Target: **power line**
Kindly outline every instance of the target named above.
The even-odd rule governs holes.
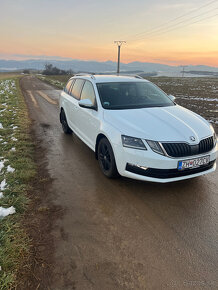
[[[204,20],[207,19],[215,17],[218,14],[208,16],[200,19],[197,21],[193,22],[189,22],[190,21],[192,21],[194,19],[209,13],[213,11],[218,10],[218,8],[216,8],[211,10],[191,18],[184,21],[181,21],[175,24],[165,28],[161,29],[159,29],[159,31],[154,32],[150,34],[144,35],[143,37],[137,38],[131,41],[133,41],[140,40],[145,38],[147,36],[148,38],[152,38],[159,35],[164,34],[167,32],[187,26]],[[184,26],[182,25],[180,25],[184,23]],[[188,21],[189,23],[187,23]],[[177,27],[178,26],[180,27]]]
[[[208,3],[203,5],[196,9],[194,9],[186,13],[181,15],[166,22],[161,25],[159,25],[150,30],[145,31],[134,35],[133,36],[141,35],[147,33],[153,32],[155,29],[155,31],[161,27],[162,28],[167,24],[173,22],[177,20],[193,13],[202,9],[203,8],[208,6],[218,1],[216,0],[214,0]]]
[[[182,28],[196,23],[201,22],[208,19],[215,18],[213,17],[218,16],[218,14],[214,14],[216,15],[212,15],[208,17],[206,17],[197,21],[189,23],[185,25],[178,27],[167,30],[159,33],[160,34],[150,36],[149,38],[153,38],[169,32],[174,30]],[[145,39],[145,37],[138,39],[137,38],[137,42],[139,40]]]
[[[188,21],[192,20],[201,16],[203,16],[209,13],[218,9],[218,8],[214,8],[212,9],[211,9],[198,15],[192,17],[188,19],[183,20],[177,23],[169,25],[164,28],[164,27],[157,30],[153,32],[147,32],[149,33],[145,34],[145,37],[147,34],[149,38],[150,34],[151,36],[156,34],[156,33],[160,34],[158,33],[161,32],[166,29],[168,29],[172,27],[174,28],[175,27],[179,25]]]
[[[155,32],[155,31],[161,29],[159,28],[164,29],[164,27],[162,27],[169,23],[173,22],[181,18],[187,17],[186,16],[191,14],[202,9],[203,8],[208,6],[216,2],[217,2],[217,0],[213,0],[208,3],[201,6],[186,13],[181,15],[166,22],[165,22],[161,25],[159,25],[150,30],[145,31],[131,36],[134,37],[145,34]]]

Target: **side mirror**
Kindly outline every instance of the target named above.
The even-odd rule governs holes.
[[[176,97],[172,95],[168,95],[169,98],[174,102],[176,98],[174,98]]]
[[[94,106],[93,105],[90,99],[85,99],[81,100],[78,102],[79,106],[84,108],[91,109],[95,109],[96,111],[96,107]]]

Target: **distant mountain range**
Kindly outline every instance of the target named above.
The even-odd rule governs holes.
[[[34,59],[30,59],[28,60],[0,60],[0,71],[13,71],[27,69],[39,70],[43,70],[46,63],[50,63],[55,66],[61,69],[68,70],[70,69],[75,72],[81,72],[104,73],[111,73],[116,72],[117,63],[112,61],[100,62],[96,61],[70,60],[56,60]],[[120,67],[122,72],[150,73],[160,75],[165,75],[180,76],[182,71],[183,70],[181,66],[172,66],[158,63],[136,62],[126,63],[121,63]],[[208,71],[212,75],[218,76],[218,67],[214,67],[202,65],[190,65],[185,68],[187,72],[199,75],[204,74],[205,71],[208,76]]]

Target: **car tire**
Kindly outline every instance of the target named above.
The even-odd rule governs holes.
[[[97,152],[97,154],[99,165],[104,175],[109,178],[118,178],[119,176],[117,169],[114,155],[113,150],[110,143],[107,138],[106,139],[105,137],[101,139],[98,145]]]
[[[68,125],[66,117],[64,110],[62,110],[60,115],[60,119],[62,126],[62,128],[65,134],[72,134],[72,131]]]

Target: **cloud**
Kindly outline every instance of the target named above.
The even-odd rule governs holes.
[[[172,60],[161,58],[163,59],[153,59],[153,61],[155,61],[156,63],[156,61],[160,62],[164,61],[168,63],[176,63],[176,64],[180,61],[176,60]]]
[[[40,55],[24,54],[10,54],[0,53],[0,58],[10,60],[20,60],[35,59],[54,60],[72,60],[72,58],[57,56]]]

